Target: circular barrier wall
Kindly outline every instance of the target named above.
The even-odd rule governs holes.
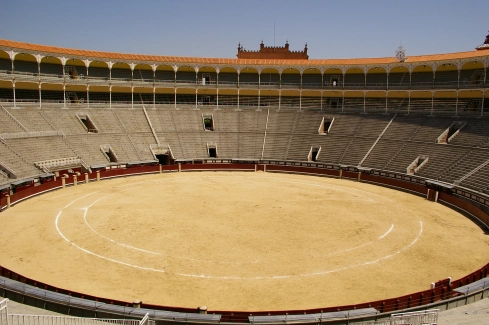
[[[197,174],[180,173],[147,176],[86,184],[44,195],[2,213],[6,231],[1,237],[8,254],[2,257],[2,266],[44,283],[93,296],[125,301],[140,299],[147,305],[185,306],[192,309],[204,304],[211,310],[328,310],[324,306],[349,305],[378,300],[393,309],[402,309],[385,303],[392,298],[428,289],[430,283],[451,276],[456,279],[484,265],[488,254],[487,238],[479,227],[463,216],[441,205],[413,195],[363,183],[328,178],[266,173],[223,173]],[[221,167],[216,165],[184,165],[183,170]],[[436,300],[448,297],[449,289],[446,285],[438,290]]]

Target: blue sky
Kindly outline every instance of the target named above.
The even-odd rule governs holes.
[[[402,43],[408,55],[456,52],[472,50],[483,42],[489,30],[489,0],[426,0],[422,1],[372,0],[367,1],[355,0],[304,0],[300,1],[282,0],[182,0],[178,1],[150,0],[85,0],[81,1],[61,0],[0,0],[0,38],[46,45],[105,51],[162,55],[235,58],[239,41],[247,50],[257,50],[262,39],[266,45],[273,45],[275,20],[275,45],[283,45],[287,39],[292,50],[301,50],[308,43],[310,58],[346,58],[394,56],[396,48]]]

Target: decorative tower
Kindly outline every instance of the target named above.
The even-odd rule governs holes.
[[[308,60],[308,56],[307,52],[308,48],[306,43],[303,51],[290,51],[288,40],[283,47],[265,46],[263,39],[260,44],[260,47],[259,51],[249,51],[243,48],[239,42],[238,47],[238,51],[237,55],[238,59],[268,59],[291,60]]]

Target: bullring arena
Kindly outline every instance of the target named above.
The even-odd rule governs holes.
[[[0,40],[0,280],[0,296],[66,314],[85,317],[142,318],[169,323],[259,323],[384,322],[400,313],[429,313],[434,309],[451,309],[487,297],[489,260],[489,163],[488,98],[489,36],[478,50],[440,55],[352,60],[308,60],[307,47],[290,59],[288,46],[275,48],[282,57],[266,59],[267,51],[248,52],[238,47],[238,59],[179,58],[84,51]]]
[[[39,196],[2,214],[2,244],[9,256],[2,257],[3,265],[28,277],[63,288],[96,296],[132,301],[138,299],[151,304],[174,306],[196,306],[205,305],[214,310],[267,310],[319,308],[324,306],[345,305],[399,296],[429,288],[430,283],[449,277],[458,278],[482,266],[489,253],[489,241],[481,229],[471,221],[446,207],[406,193],[351,181],[272,173],[207,172],[154,175],[117,179],[75,187]]]

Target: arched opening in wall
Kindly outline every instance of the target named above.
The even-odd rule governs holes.
[[[330,68],[324,71],[323,82],[324,87],[331,88],[341,87],[343,86],[343,82],[342,77],[343,77],[341,69],[337,68]]]
[[[489,99],[484,99],[485,106],[483,106],[483,92],[480,90],[470,90],[460,90],[458,98],[458,107],[457,111],[458,115],[467,115],[480,116],[484,111],[484,107],[487,109],[489,105],[487,103]],[[489,94],[487,91],[486,94],[487,97]]]
[[[204,87],[215,86],[217,82],[217,74],[215,68],[211,67],[200,67],[197,75],[197,79],[199,87]]]
[[[111,78],[112,82],[121,82],[126,83],[132,81],[132,72],[131,68],[128,63],[122,62],[117,62],[112,66],[111,73]]]
[[[39,87],[37,83],[29,82],[20,82],[16,81],[14,90],[17,103],[28,102],[33,102],[37,103],[40,101],[39,92]],[[63,100],[63,96],[61,92],[59,99]]]
[[[363,69],[359,67],[353,67],[345,71],[346,72],[344,78],[344,88],[353,89],[364,89],[365,87],[365,74]]]
[[[435,88],[448,89],[457,88],[458,84],[458,68],[456,62],[447,62],[442,64],[441,64],[436,67],[434,79],[433,83]]]
[[[0,81],[0,101],[11,102],[13,102],[13,86],[12,82],[8,81]]]
[[[429,89],[433,88],[434,79],[433,70],[431,66],[426,65],[422,64],[424,65],[419,65],[415,67],[412,71],[411,78],[411,89],[425,89],[429,88]]]
[[[110,77],[110,71],[107,63],[102,61],[93,61],[89,63],[88,72],[88,77],[91,84],[96,83],[108,83],[108,81]]]
[[[70,79],[75,80],[84,80],[86,77],[87,70],[84,62],[78,59],[72,58],[71,58],[66,61],[64,68],[64,75]]]
[[[177,87],[190,87],[194,88],[196,84],[196,73],[194,67],[188,66],[179,66],[176,75],[176,79]]]
[[[372,67],[367,71],[366,78],[366,88],[369,89],[379,89],[377,90],[383,89],[387,89],[387,70],[381,67]]]
[[[322,87],[322,76],[321,71],[317,68],[308,68],[303,71],[302,80],[302,89],[321,89]]]
[[[274,68],[266,68],[261,71],[260,80],[260,88],[263,89],[268,89],[279,88],[280,86],[280,75],[278,70]]]
[[[239,87],[242,88],[256,88],[258,87],[259,79],[259,75],[257,69],[253,68],[245,67],[247,68],[243,68],[240,72],[239,79]]]
[[[12,72],[12,63],[10,59],[10,56],[4,51],[0,50],[0,72],[8,74],[11,74]]]
[[[237,69],[230,67],[224,67],[220,69],[218,79],[219,77],[219,81],[218,81],[220,89],[225,88],[237,88],[238,82],[238,76]]]
[[[15,56],[14,61],[14,73],[17,74],[24,75],[25,77],[30,76],[36,76],[37,78],[38,72],[38,67],[37,60],[33,55],[26,53],[19,53]],[[38,80],[34,80],[32,81],[36,81]]]
[[[41,83],[41,99],[42,103],[62,103],[64,102],[63,93],[63,86],[60,84]],[[73,96],[77,96],[76,92],[74,91],[72,92],[76,95]],[[70,91],[66,90],[67,94]],[[76,103],[78,103],[78,99],[77,98]],[[76,88],[81,88],[79,87],[73,87]]]
[[[173,88],[175,80],[175,73],[173,67],[172,67],[168,65],[159,65],[156,67],[155,74],[155,84],[159,87],[171,87]]]
[[[150,85],[152,88],[153,79],[154,81],[153,74],[153,70],[151,66],[147,64],[138,64],[134,67],[133,76],[133,81],[139,83],[146,83]]]
[[[460,73],[460,79],[459,88],[463,88],[482,87],[484,84],[484,63],[479,61],[475,60],[465,63],[462,67]]]
[[[44,78],[50,78],[50,82],[54,82],[53,78],[59,78],[59,82],[62,83],[63,81],[63,68],[61,60],[55,57],[52,56],[42,57],[40,64],[40,68],[41,80]]]
[[[391,69],[389,73],[388,84],[388,89],[405,89],[409,87],[410,83],[410,77],[409,70],[407,67],[403,66],[396,66]]]
[[[299,70],[295,68],[287,68],[282,71],[281,82],[281,89],[300,89],[301,85],[301,74]]]

